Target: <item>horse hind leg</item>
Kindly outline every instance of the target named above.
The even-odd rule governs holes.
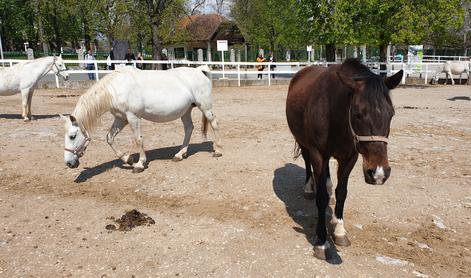
[[[119,118],[115,116],[113,123],[106,137],[107,141],[107,142],[112,149],[115,153],[117,157],[123,161],[125,163],[131,165],[132,163],[130,155],[126,153],[123,153],[117,149],[118,148],[114,146],[114,139],[119,133],[128,123],[126,119],[120,118]]]
[[[303,195],[305,199],[310,200],[314,200],[316,195],[315,188],[316,190],[315,182],[312,175],[312,169],[310,159],[309,150],[299,144],[298,143],[300,150],[301,148],[301,154],[304,160],[305,164],[305,172],[306,176],[305,181],[304,191]]]
[[[193,107],[190,107],[187,111],[181,118],[182,121],[184,126],[184,131],[185,133],[183,141],[182,146],[179,152],[174,156],[173,161],[180,161],[187,157],[187,153],[188,147],[192,133],[194,129],[194,127],[191,116],[191,112]]]
[[[138,162],[133,164],[133,173],[137,173],[142,172],[145,168],[147,160],[147,158],[144,149],[143,142],[143,138],[141,130],[140,119],[135,115],[131,113],[127,113],[126,116],[134,135],[135,139],[135,143],[139,149],[139,160]]]
[[[199,107],[203,114],[203,121],[202,125],[203,131],[203,135],[206,136],[205,131],[206,133],[206,127],[205,118],[210,123],[213,134],[215,139],[214,140],[214,144],[213,148],[214,148],[213,156],[216,157],[221,157],[222,155],[222,147],[221,140],[218,133],[219,133],[219,128],[216,117],[213,112],[209,109],[204,109],[201,107]]]

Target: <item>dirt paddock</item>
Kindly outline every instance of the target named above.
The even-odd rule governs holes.
[[[425,88],[399,88],[392,93],[397,115],[393,119],[389,150],[392,174],[385,186],[375,186],[364,184],[360,160],[351,174],[345,212],[345,225],[353,246],[338,249],[338,257],[328,263],[313,258],[314,227],[316,211],[314,203],[303,200],[304,164],[302,159],[293,160],[293,140],[286,123],[284,112],[287,86],[271,87],[214,88],[214,110],[219,120],[225,155],[219,158],[211,157],[211,142],[201,142],[200,123],[201,113],[195,109],[193,113],[195,128],[187,159],[177,163],[171,160],[183,138],[183,127],[180,121],[163,124],[143,123],[144,141],[150,162],[144,173],[134,174],[117,161],[104,139],[111,122],[110,114],[105,115],[77,169],[68,169],[63,162],[63,123],[57,113],[70,113],[82,91],[37,90],[33,98],[33,110],[36,120],[25,124],[20,115],[20,95],[0,98],[0,277],[55,277],[64,276],[97,277],[317,277],[408,277],[471,277],[471,117],[470,86],[438,86]],[[130,231],[110,231],[104,228],[133,208],[152,217],[156,224],[137,227]],[[127,128],[116,139],[123,150],[131,144],[131,131]]]

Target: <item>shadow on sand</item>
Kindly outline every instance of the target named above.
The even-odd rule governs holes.
[[[317,222],[317,209],[315,200],[305,200],[303,197],[305,177],[305,170],[297,165],[289,163],[283,167],[276,169],[274,173],[273,185],[273,189],[277,197],[284,202],[286,210],[289,215],[300,227],[292,227],[296,232],[304,234],[306,236],[306,240],[314,247],[316,239],[315,229]],[[337,251],[333,242],[329,239],[330,243],[332,247],[327,262],[331,264],[341,264],[342,260]],[[329,206],[327,209],[327,223],[330,223],[332,212]]]
[[[23,120],[23,118],[21,114],[0,114],[0,118],[5,119],[16,119]],[[44,119],[55,118],[59,118],[59,115],[57,114],[52,114],[50,115],[32,115],[34,121],[35,120]]]
[[[454,96],[456,97],[449,98],[446,100],[453,101],[461,100],[464,101],[471,101],[471,98],[468,96]]]
[[[85,168],[80,174],[73,182],[79,183],[84,182],[93,177],[103,173],[115,167],[118,167],[124,169],[132,169],[132,167],[123,163],[120,159],[116,159],[101,164],[91,168]],[[176,153],[180,150],[181,146],[175,146],[171,147],[162,148],[146,151],[147,159],[147,164],[149,164],[153,161],[158,160],[171,160]],[[199,144],[190,144],[188,148],[188,157],[189,157],[196,153],[201,152],[213,152],[213,142],[204,142]],[[137,155],[139,154],[135,153],[132,155],[133,161],[137,161]]]

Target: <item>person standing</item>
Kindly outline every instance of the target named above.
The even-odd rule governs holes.
[[[127,61],[126,65],[133,65],[133,61],[135,61],[136,60],[134,55],[131,51],[131,48],[128,48],[124,60],[128,60]]]
[[[89,49],[87,55],[85,56],[86,64],[86,69],[89,71],[88,74],[89,80],[95,80],[95,76],[94,72],[89,72],[91,71],[95,69],[94,64],[95,57],[91,49]]]
[[[264,62],[266,61],[265,58],[264,58],[262,53],[261,53],[257,56],[256,61],[259,62]],[[265,67],[264,65],[257,65],[256,67],[259,72],[263,71]],[[257,79],[262,79],[262,73],[259,73],[257,77]]]

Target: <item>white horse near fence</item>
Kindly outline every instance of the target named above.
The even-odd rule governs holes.
[[[78,167],[79,161],[90,141],[89,133],[97,123],[101,115],[109,111],[114,117],[114,121],[107,135],[107,142],[116,154],[124,163],[131,164],[130,154],[121,152],[113,145],[115,136],[129,123],[133,133],[140,152],[139,162],[132,164],[134,172],[140,172],[144,170],[147,158],[143,147],[143,137],[141,131],[141,119],[157,122],[167,122],[181,118],[185,133],[181,150],[174,156],[173,161],[179,161],[186,157],[189,143],[193,128],[191,112],[194,107],[198,107],[203,114],[202,132],[206,136],[208,120],[214,132],[215,140],[213,156],[222,156],[221,147],[217,134],[218,126],[215,115],[212,111],[212,84],[208,76],[210,72],[207,65],[196,68],[180,68],[164,71],[143,71],[130,67],[117,70],[102,79],[81,96],[71,116],[60,116],[66,120],[65,129],[65,148],[64,157],[66,165],[71,168]]]
[[[31,111],[32,95],[40,79],[46,75],[51,70],[58,76],[62,76],[64,80],[68,80],[68,73],[66,72],[66,68],[61,57],[51,56],[23,62],[21,62],[12,66],[12,67],[0,69],[0,96],[7,96],[16,94],[21,92],[22,100],[22,116],[25,121],[32,120]]]
[[[438,82],[438,76],[439,74],[444,72],[446,75],[445,84],[447,84],[448,76],[450,76],[453,86],[455,83],[453,77],[453,75],[459,75],[460,85],[461,83],[461,78],[463,73],[466,73],[468,78],[467,84],[469,84],[470,61],[446,61],[440,69],[436,71],[434,78],[432,81],[436,82],[434,83]]]

